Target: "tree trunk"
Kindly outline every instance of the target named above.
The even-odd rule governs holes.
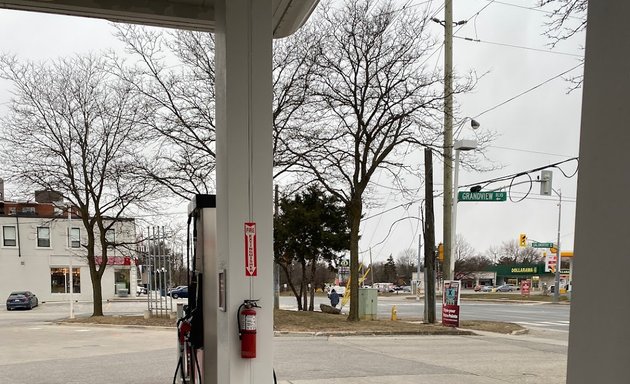
[[[316,263],[314,259],[311,262],[311,269],[310,282],[309,289],[310,297],[310,301],[308,309],[310,311],[314,311],[314,304],[315,288],[314,284],[316,269]]]
[[[300,310],[306,311],[308,307],[307,308],[308,302],[308,296],[306,280],[306,266],[305,262],[301,262],[302,271],[301,288],[300,292],[303,300],[303,304],[301,306]]]
[[[290,273],[286,264],[278,263],[281,267],[285,273],[290,288],[293,293],[293,294],[296,299],[298,306],[298,310],[300,310],[301,300],[300,294],[298,293],[296,288],[291,279]]]
[[[352,198],[349,205],[348,212],[350,223],[350,307],[348,321],[359,321],[358,298],[358,289],[359,285],[358,281],[359,273],[358,269],[359,267],[358,257],[359,251],[358,247],[360,238],[360,234],[359,234],[361,218],[362,204],[359,196],[354,195]]]

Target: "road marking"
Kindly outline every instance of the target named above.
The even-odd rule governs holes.
[[[88,332],[91,330],[87,329],[79,329],[75,330],[75,332]]]
[[[563,321],[549,322],[545,321],[535,322],[526,322],[518,321],[517,324],[535,327],[547,327],[558,326],[562,327],[564,326],[568,327],[571,323],[568,321]]]

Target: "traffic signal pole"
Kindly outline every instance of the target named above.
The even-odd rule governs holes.
[[[561,261],[561,248],[560,241],[561,221],[561,217],[562,195],[561,190],[555,191],[554,192],[558,195],[559,199],[558,208],[558,223],[557,236],[556,261],[555,280],[554,295],[553,302],[558,304],[559,300],[560,279]]]

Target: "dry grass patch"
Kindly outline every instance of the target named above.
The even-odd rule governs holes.
[[[137,326],[150,326],[171,327],[175,327],[176,323],[176,319],[171,319],[167,317],[154,317],[146,319],[142,316],[94,316],[90,317],[83,317],[63,320],[63,323],[82,324],[97,324],[114,325]]]
[[[462,321],[460,329],[445,327],[440,324],[424,324],[418,321],[413,322],[402,320],[395,321],[385,320],[349,322],[346,315],[337,315],[318,312],[275,310],[274,315],[274,330],[280,332],[299,332],[339,334],[428,334],[434,335],[447,334],[471,334],[471,331],[478,330],[508,334],[525,329],[521,326],[513,323],[468,320]],[[177,320],[166,317],[154,317],[146,319],[142,316],[96,316],[62,320],[62,323],[79,324],[90,324],[132,326],[175,327]]]

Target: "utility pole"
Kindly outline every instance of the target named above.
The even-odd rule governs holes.
[[[373,272],[372,250],[371,246],[369,250],[370,260],[370,277],[371,285],[369,285],[373,288],[374,281]]]
[[[430,148],[425,148],[425,198],[426,202],[425,207],[424,240],[425,245],[424,249],[425,269],[425,322],[433,324],[436,318],[435,287],[435,245],[433,195],[433,175],[432,152]]]
[[[558,304],[559,300],[560,281],[561,261],[561,246],[560,242],[561,222],[561,215],[562,193],[560,189],[556,192],[554,189],[559,198],[558,207],[558,224],[557,233],[556,256],[555,283],[554,286],[554,295],[553,302]]]
[[[453,258],[452,229],[453,187],[453,80],[452,70],[453,32],[453,11],[452,0],[445,0],[444,41],[444,175],[443,212],[443,222],[444,268],[443,272],[445,281],[453,279],[451,268],[445,267],[451,265],[451,259]]]
[[[274,309],[279,309],[279,290],[280,292],[279,283],[279,267],[277,262],[275,262],[275,255],[274,257],[273,279],[274,283]],[[279,189],[277,184],[275,185],[274,218],[277,218],[279,214]]]

